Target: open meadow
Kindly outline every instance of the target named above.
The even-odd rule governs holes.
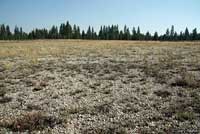
[[[58,133],[95,134],[125,134],[164,133],[168,134],[175,133],[196,133],[200,132],[200,42],[172,42],[118,41],[94,41],[72,40],[37,40],[33,41],[0,41],[0,133],[20,132],[21,133]]]

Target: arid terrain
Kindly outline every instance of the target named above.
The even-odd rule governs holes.
[[[180,133],[200,133],[200,42],[156,42],[112,41],[93,41],[71,40],[36,40],[34,41],[0,41],[0,133],[31,133],[58,134],[62,133],[71,134],[137,134],[165,133],[167,134]]]

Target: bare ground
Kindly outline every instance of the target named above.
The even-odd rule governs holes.
[[[13,132],[28,133],[65,133],[102,134],[157,133],[196,133],[200,132],[200,42],[139,42],[117,41],[81,41],[47,40],[45,41],[34,41],[10,42],[0,41],[0,133],[9,133]]]

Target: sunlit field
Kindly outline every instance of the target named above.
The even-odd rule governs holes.
[[[102,134],[115,133],[124,134],[137,133],[141,134],[146,133],[195,133],[200,132],[200,42],[185,42],[119,41],[94,41],[72,40],[36,40],[34,41],[0,41],[0,133],[20,132],[24,133],[28,132],[33,133],[75,133]]]

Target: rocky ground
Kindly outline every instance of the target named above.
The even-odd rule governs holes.
[[[200,42],[182,42],[176,43],[162,42],[138,42],[116,41],[78,41],[48,40],[46,41],[0,42],[0,133],[48,133],[57,134],[61,133],[92,134],[126,134],[135,133],[139,134],[152,133],[164,133],[168,134],[175,133],[200,133]]]

